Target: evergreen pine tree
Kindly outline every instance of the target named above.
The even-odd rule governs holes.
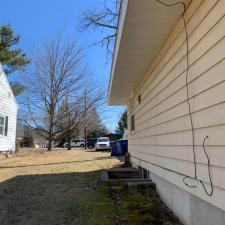
[[[14,33],[13,28],[9,25],[5,25],[7,26],[0,26],[0,61],[4,68],[4,70],[7,75],[16,71],[24,69],[26,65],[30,62],[28,58],[26,56],[21,49],[15,47],[19,42],[20,41],[20,37]],[[23,85],[15,81],[11,83],[11,86],[15,95],[17,95],[24,91],[24,87]]]
[[[118,139],[122,138],[123,134],[124,134],[124,130],[127,129],[127,111],[124,111],[124,112],[121,117],[119,121],[118,120],[118,124],[116,128],[115,133],[116,134]]]

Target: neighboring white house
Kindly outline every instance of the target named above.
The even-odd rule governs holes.
[[[184,224],[191,225],[225,225],[225,0],[194,0],[190,1],[174,0],[122,0],[110,82],[108,101],[110,105],[128,105],[128,146],[131,157],[132,164],[141,168],[156,184],[157,190],[164,202],[168,205]],[[185,14],[183,6],[180,2],[185,2]]]
[[[16,133],[17,115],[18,106],[16,102],[16,100],[13,93],[6,76],[0,63],[0,152],[5,152],[9,151],[10,152],[14,152],[15,150]]]
[[[17,138],[20,142],[20,147],[32,147],[29,145],[33,145],[34,148],[46,148],[46,147],[48,144],[48,135],[46,131],[42,129],[32,128],[23,124],[19,124],[18,122],[17,127]]]

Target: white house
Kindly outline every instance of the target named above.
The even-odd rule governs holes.
[[[225,225],[225,219],[225,0],[122,0],[110,82],[108,100],[110,105],[128,105],[128,146],[131,157],[132,164],[141,168],[156,184],[157,190],[163,200],[181,220],[186,225]]]
[[[16,100],[13,93],[6,76],[0,63],[0,152],[14,152],[15,150],[16,133],[17,115],[18,106],[16,102]]]

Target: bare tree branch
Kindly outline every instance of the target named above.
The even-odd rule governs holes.
[[[120,0],[110,1],[105,0],[102,4],[102,8],[100,9],[90,9],[82,13],[79,30],[80,32],[84,32],[90,30],[104,31],[102,35],[104,36],[99,40],[97,41],[92,45],[94,45],[100,44],[101,46],[102,47],[106,49],[107,57],[112,56],[113,52],[114,45],[115,39],[117,32],[117,25],[118,21],[120,4]]]

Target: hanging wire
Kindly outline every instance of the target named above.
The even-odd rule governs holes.
[[[178,5],[183,5],[184,9],[185,12],[186,7],[185,3],[182,1],[170,4],[163,2],[160,0],[154,0],[157,2],[165,6],[170,7]],[[183,13],[184,15],[184,12]]]
[[[185,176],[183,179],[183,183],[187,186],[192,188],[196,188],[198,186],[194,185],[191,185],[185,181],[188,179],[194,179],[188,176]]]
[[[192,150],[193,154],[194,170],[194,177],[196,180],[197,176],[197,170],[196,159],[195,146],[195,142],[194,127],[192,115],[191,111],[191,107],[190,103],[189,94],[188,77],[189,73],[189,45],[188,36],[187,25],[185,20],[185,16],[186,6],[184,2],[177,2],[172,4],[168,4],[159,0],[154,0],[157,2],[165,6],[170,7],[178,5],[182,5],[183,7],[182,18],[184,26],[185,33],[186,49],[186,56],[187,54],[186,61],[186,75],[185,79],[186,83],[186,95],[187,95],[186,99],[188,106],[188,113],[190,120],[191,129],[192,139]],[[186,181],[189,177],[187,176],[185,177],[184,177],[183,181],[185,185],[192,188],[196,187],[197,186],[191,185],[189,185]]]
[[[184,176],[183,181],[183,183],[187,186],[191,188],[195,188],[198,186],[188,184],[186,180],[189,179],[197,181],[199,181],[203,187],[203,188],[205,192],[208,196],[212,196],[213,192],[213,184],[211,175],[210,170],[210,160],[205,148],[205,142],[208,137],[208,136],[205,137],[203,141],[203,149],[205,154],[207,158],[207,162],[209,178],[210,182],[211,190],[212,191],[208,192],[203,181],[197,178],[197,165],[196,161],[195,144],[195,137],[193,120],[192,116],[191,107],[189,96],[189,88],[188,84],[189,66],[190,68],[189,59],[189,47],[188,34],[186,20],[185,21],[186,4],[182,1],[170,4],[163,2],[160,0],[154,0],[157,2],[167,7],[170,7],[178,5],[182,5],[183,7],[183,11],[182,16],[184,27],[185,32],[186,48],[186,56],[187,54],[186,61],[186,66],[187,64],[186,71],[186,87],[187,99],[186,99],[188,106],[188,112],[190,120],[192,136],[192,150],[193,154],[194,172],[194,177],[188,176],[181,173],[177,171],[163,167],[159,165],[146,161],[146,162],[159,167],[165,170],[173,172]],[[141,160],[144,161],[146,160]]]
[[[201,184],[204,189],[205,193],[209,196],[212,196],[213,194],[214,188],[213,184],[212,179],[210,168],[210,159],[207,152],[205,148],[205,143],[208,138],[208,136],[206,136],[203,141],[203,146],[202,144],[204,152],[207,158],[207,162],[208,172],[210,184],[211,189],[209,193],[209,190],[208,192],[203,181],[200,181]]]

